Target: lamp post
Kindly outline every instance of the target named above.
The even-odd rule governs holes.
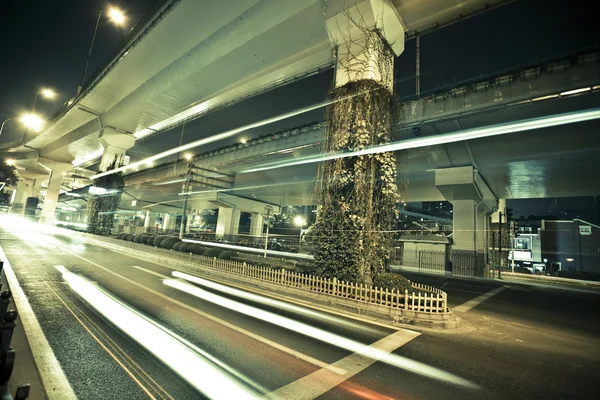
[[[50,100],[54,99],[56,96],[56,92],[55,92],[51,89],[47,88],[43,88],[38,90],[37,89],[32,108],[32,113],[34,113],[37,100],[39,95],[41,94],[43,98]]]
[[[268,239],[269,233],[269,221],[270,215],[273,209],[271,206],[267,205],[266,207],[265,205],[265,215],[267,227],[266,228],[265,244],[264,249],[264,258],[267,258]]]
[[[10,120],[18,119],[26,128],[31,129],[38,132],[41,128],[44,122],[42,118],[36,114],[32,113],[27,113],[17,117],[10,117],[4,120],[0,126],[0,135],[2,134],[5,124]]]
[[[302,228],[303,226],[306,222],[305,218],[299,215],[294,218],[294,223],[295,225],[300,227],[299,242],[298,249],[298,253],[300,253],[301,244],[302,232]]]
[[[184,195],[184,199],[182,217],[180,225],[179,239],[182,240],[184,234],[186,222],[187,204],[188,199],[189,195],[189,185],[191,178],[192,165],[191,161],[193,157],[191,154],[187,153],[183,156],[188,163],[188,168],[186,174],[184,189],[185,194]]]
[[[83,86],[85,79],[86,73],[88,68],[89,62],[98,28],[100,19],[103,12],[107,12],[108,17],[110,21],[117,25],[122,25],[126,19],[125,15],[122,11],[117,8],[113,7],[109,7],[108,9],[101,9],[98,15],[94,30],[92,39],[86,60],[85,66],[83,72],[80,85],[78,88],[78,94]]]

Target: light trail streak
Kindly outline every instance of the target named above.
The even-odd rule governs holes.
[[[282,114],[240,127],[229,130],[212,136],[207,138],[197,140],[188,144],[167,150],[131,164],[97,174],[90,177],[91,180],[118,172],[136,168],[177,153],[186,151],[196,147],[234,136],[242,132],[286,119],[315,110],[325,107],[338,101],[341,101],[365,93],[359,91],[358,93],[338,99],[326,101],[299,109]]]
[[[585,111],[562,114],[549,117],[542,117],[518,122],[495,125],[483,128],[477,128],[463,131],[437,135],[430,137],[411,139],[368,148],[356,151],[335,153],[326,155],[307,156],[290,161],[280,161],[267,163],[240,171],[237,173],[249,173],[305,164],[316,163],[335,159],[368,155],[386,152],[397,151],[477,139],[537,129],[593,120],[600,118],[600,108]]]
[[[172,274],[174,277],[179,278],[232,295],[278,308],[283,310],[290,311],[307,316],[330,322],[350,328],[367,332],[375,332],[375,330],[343,319],[318,312],[302,307],[297,306],[281,301],[258,295],[230,287],[189,274],[184,273],[177,271],[173,271]]]
[[[63,266],[55,266],[63,278],[76,293],[85,300],[97,311],[174,371],[192,386],[212,399],[254,399],[259,397],[259,393],[255,393],[243,385],[239,381],[255,388],[259,386],[183,338],[147,317],[104,290],[82,277],[70,272]],[[265,393],[264,389],[260,390]]]
[[[167,279],[162,282],[168,286],[178,289],[189,294],[220,306],[284,328],[289,330],[361,355],[424,376],[444,382],[472,389],[479,389],[479,386],[465,379],[450,373],[417,361],[370,347],[355,341],[294,320],[223,297],[202,289],[185,281],[177,279]]]
[[[215,242],[211,242],[189,239],[182,239],[183,242],[203,244],[204,245],[225,248],[235,250],[260,254],[264,254],[264,249],[260,249],[248,247],[227,244],[223,243]],[[279,251],[271,250],[267,250],[268,254],[284,256],[301,259],[312,260],[313,256],[305,254],[297,253],[290,253]]]

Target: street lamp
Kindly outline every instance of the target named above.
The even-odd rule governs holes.
[[[90,47],[88,53],[81,81],[78,92],[83,86],[90,58],[95,40],[96,35],[100,19],[103,12],[106,12],[108,19],[116,25],[120,26],[124,24],[126,17],[122,11],[115,7],[110,7],[107,9],[101,9],[98,15]]]
[[[37,89],[32,108],[32,112],[36,111],[35,110],[36,103],[39,95],[41,94],[43,98],[50,100],[53,100],[56,96],[56,92],[49,88],[42,88],[38,90]]]
[[[271,214],[273,210],[272,206],[268,205],[266,207],[265,205],[264,213],[266,221],[267,226],[266,227],[265,246],[264,247],[264,258],[267,258],[268,241],[269,233],[269,226],[270,228],[269,219]]]
[[[0,135],[2,134],[5,124],[10,120],[18,119],[26,128],[33,130],[37,132],[43,127],[44,121],[39,115],[32,113],[27,113],[17,117],[10,117],[4,120],[0,126]]]
[[[302,228],[305,223],[306,225],[306,221],[305,218],[299,215],[297,215],[294,219],[294,223],[295,225],[300,227],[299,243],[298,248],[298,252],[300,252],[301,243],[302,233]]]
[[[182,217],[180,225],[179,239],[182,240],[184,233],[187,220],[187,204],[190,190],[189,185],[191,180],[192,174],[192,170],[193,164],[190,162],[192,158],[190,154],[190,157],[185,157],[188,162],[188,168],[186,174],[184,188],[185,196],[184,194],[184,199]]]

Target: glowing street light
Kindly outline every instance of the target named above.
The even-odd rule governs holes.
[[[7,165],[11,166],[15,165],[15,160],[13,159],[7,159],[6,162]]]
[[[48,99],[54,99],[56,96],[56,91],[55,93],[52,89],[46,88],[42,88],[39,93],[45,98]]]
[[[78,89],[78,94],[83,86],[90,59],[100,19],[103,12],[106,12],[109,20],[114,24],[118,26],[122,26],[126,21],[126,17],[124,13],[119,9],[113,6],[112,6],[107,9],[101,9],[98,15],[90,47],[88,53],[80,85]]]
[[[293,220],[295,225],[300,227],[299,244],[298,248],[298,252],[300,251],[302,235],[302,227],[306,224],[306,220],[303,216],[297,215]]]
[[[49,88],[42,88],[38,90],[37,89],[32,108],[32,113],[34,113],[38,97],[41,94],[43,98],[50,100],[53,100],[56,96],[56,92]]]
[[[193,157],[191,153],[186,153],[184,154],[184,158],[187,162],[188,161],[192,160]]]
[[[27,113],[17,117],[10,117],[4,120],[0,126],[0,135],[2,134],[4,126],[9,120],[13,120],[17,119],[28,129],[30,129],[36,132],[40,131],[44,124],[44,120],[38,115],[33,113]]]
[[[19,120],[26,128],[30,129],[35,132],[39,132],[43,128],[44,120],[38,115],[34,113],[27,113],[20,116]]]
[[[107,10],[107,14],[109,18],[109,19],[117,25],[122,25],[126,22],[126,17],[124,13],[119,9],[115,7],[111,7]]]

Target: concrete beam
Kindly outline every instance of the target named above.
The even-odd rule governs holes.
[[[136,138],[132,134],[122,133],[109,128],[104,128],[100,134],[98,141],[104,148],[99,170],[105,172],[116,159],[117,163],[116,167],[122,166],[125,153],[128,149],[134,146]]]

